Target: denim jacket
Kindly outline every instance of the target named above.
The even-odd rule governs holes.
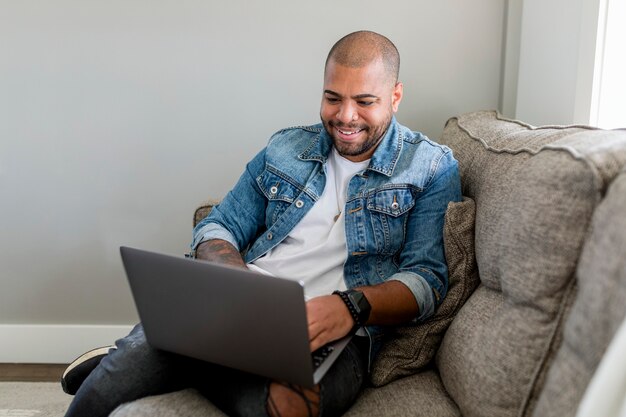
[[[419,315],[413,322],[420,322],[431,316],[446,294],[448,283],[448,274],[443,245],[444,215],[449,202],[461,200],[460,181],[457,164],[449,148],[435,143],[422,134],[402,126],[393,118],[388,130],[372,156],[369,166],[350,180],[344,209],[347,255],[344,267],[344,280],[348,288],[380,284],[389,280],[399,280],[412,291],[419,307]],[[272,136],[267,146],[250,161],[236,185],[205,219],[198,223],[193,233],[192,249],[208,239],[224,239],[244,253],[246,264],[256,260],[281,242],[321,196],[325,183],[325,165],[333,142],[321,124],[281,130]],[[380,347],[385,328],[381,326],[367,326],[371,341],[370,362]]]

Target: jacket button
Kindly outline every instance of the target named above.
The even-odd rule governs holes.
[[[267,239],[267,240],[271,240],[273,239],[273,235],[271,232],[266,235]]]
[[[279,189],[275,186],[272,186],[270,189],[270,194],[274,195],[277,194],[278,190]]]
[[[297,200],[295,204],[297,208],[302,208],[304,206],[304,202],[301,200]]]
[[[391,207],[393,210],[397,210],[399,208],[399,204],[397,202],[393,202],[391,205]]]

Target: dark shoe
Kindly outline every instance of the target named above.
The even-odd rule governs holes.
[[[61,380],[61,384],[64,392],[73,396],[78,390],[83,382],[93,370],[108,353],[110,349],[116,349],[116,346],[112,345],[110,346],[100,347],[89,351],[83,354],[72,362],[66,369],[63,374]]]

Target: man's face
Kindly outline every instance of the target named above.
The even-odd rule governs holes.
[[[335,147],[342,156],[354,162],[364,161],[372,156],[379,142],[389,126],[392,116],[397,110],[402,97],[402,84],[390,81],[386,73],[382,61],[377,60],[363,67],[357,68],[346,67],[336,63],[331,59],[328,63],[325,73],[324,84],[324,91],[322,99],[320,114],[324,127],[333,140]]]

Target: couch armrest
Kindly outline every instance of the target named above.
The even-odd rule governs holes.
[[[218,203],[214,200],[210,200],[204,203],[195,210],[193,218],[193,227],[194,227],[211,212],[212,208]]]

